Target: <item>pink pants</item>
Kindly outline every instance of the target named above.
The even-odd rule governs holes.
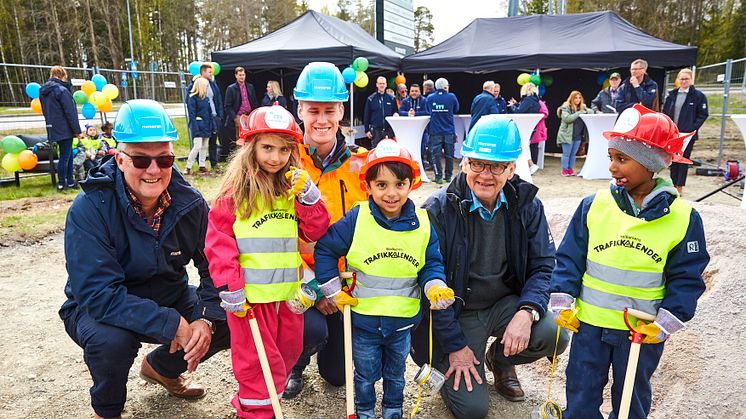
[[[239,418],[273,418],[273,410],[249,324],[249,316],[240,318],[228,313],[227,319],[231,335],[231,348],[233,371],[239,385],[238,392],[231,401]],[[286,379],[299,357],[303,349],[303,316],[290,311],[284,302],[254,304],[253,309],[260,332],[274,383],[280,399],[285,388]]]

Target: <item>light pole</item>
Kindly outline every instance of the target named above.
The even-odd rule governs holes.
[[[130,0],[127,0],[128,27],[129,31],[130,57],[131,61],[129,66],[134,66],[135,64],[133,48],[132,28],[131,21],[130,4]],[[134,98],[137,99],[137,93],[136,80],[133,76],[132,81],[134,96]]]

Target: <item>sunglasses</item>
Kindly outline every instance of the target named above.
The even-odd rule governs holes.
[[[164,169],[171,168],[174,163],[175,157],[174,155],[157,156],[153,157],[149,156],[131,155],[121,150],[120,153],[127,155],[132,161],[134,167],[138,169],[146,169],[150,167],[152,161],[155,160],[158,167]]]

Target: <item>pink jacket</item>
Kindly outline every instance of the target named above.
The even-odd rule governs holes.
[[[540,109],[540,113],[544,115],[541,120],[537,124],[533,133],[530,139],[530,144],[538,143],[543,142],[547,140],[547,128],[545,122],[548,116],[548,109],[545,102],[539,99]]]
[[[214,285],[219,288],[227,285],[230,292],[244,288],[244,281],[242,269],[239,263],[239,254],[233,229],[233,225],[235,221],[235,213],[229,209],[233,207],[233,197],[227,197],[216,200],[208,215],[208,223],[205,244],[205,252],[209,265],[209,269]],[[320,199],[315,205],[306,206],[295,200],[295,209],[299,224],[300,237],[304,240],[310,242],[318,240],[325,234],[330,223],[330,217],[323,201]]]

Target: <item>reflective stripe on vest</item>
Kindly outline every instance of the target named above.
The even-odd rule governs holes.
[[[599,327],[626,330],[622,312],[627,307],[655,315],[665,294],[665,278],[663,272],[669,252],[682,241],[688,228],[691,208],[680,199],[675,199],[669,208],[667,214],[655,220],[648,221],[628,215],[619,208],[609,189],[599,191],[590,207],[587,218],[587,226],[589,234],[586,268],[579,297],[576,302],[578,320]]]
[[[407,318],[416,316],[420,308],[420,287],[417,280],[418,273],[424,264],[427,246],[430,238],[430,223],[425,210],[415,209],[420,225],[415,231],[394,231],[385,229],[378,224],[372,215],[367,201],[358,202],[360,206],[353,241],[347,255],[347,262],[357,277],[357,284],[352,292],[352,296],[358,298],[358,305],[351,309],[359,314]]]
[[[285,300],[290,292],[295,289],[301,274],[298,247],[298,228],[295,210],[295,198],[291,196],[276,198],[271,209],[258,211],[246,219],[241,219],[237,213],[233,228],[239,253],[239,260],[243,273],[247,300],[251,303],[265,303]]]

